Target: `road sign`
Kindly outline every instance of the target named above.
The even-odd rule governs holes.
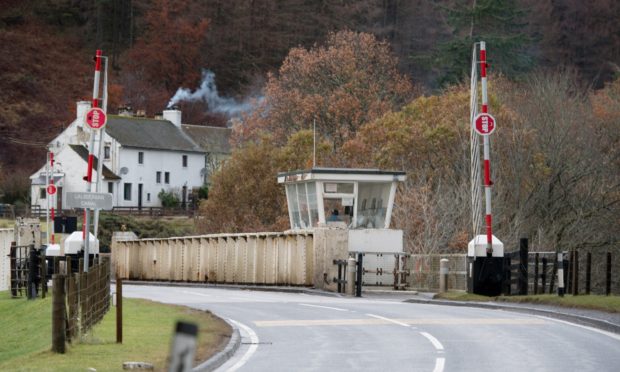
[[[86,122],[89,127],[93,129],[100,129],[104,127],[106,123],[107,119],[105,112],[100,108],[91,108],[86,114]]]
[[[494,117],[487,113],[481,113],[476,116],[474,123],[474,128],[477,133],[484,136],[489,135],[495,130],[496,124]]]
[[[55,185],[51,184],[49,185],[48,185],[46,189],[47,189],[47,194],[52,195],[54,195],[56,193],[57,189]]]
[[[113,205],[112,200],[112,194],[108,193],[75,192],[67,192],[65,205],[69,208],[99,209],[107,210],[111,210]]]

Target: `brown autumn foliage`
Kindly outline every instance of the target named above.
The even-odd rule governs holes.
[[[52,28],[34,21],[25,21],[10,28],[0,28],[0,118],[0,161],[5,171],[25,168],[29,173],[45,161],[45,145],[75,116],[75,100],[88,99],[92,82],[92,56],[82,52],[76,38],[54,33]]]
[[[209,22],[191,11],[195,8],[189,0],[155,0],[153,6],[145,13],[145,31],[136,41],[133,47],[122,57],[127,70],[121,74],[120,79],[125,87],[125,99],[135,107],[144,109],[151,115],[164,109],[170,98],[179,87],[193,85],[200,80],[201,69],[204,65],[204,59],[202,51]]]
[[[378,41],[374,35],[347,31],[329,34],[324,46],[316,45],[309,50],[302,48],[293,48],[285,60],[277,75],[270,75],[265,90],[265,98],[261,106],[253,115],[246,119],[243,125],[237,127],[237,142],[254,139],[263,132],[268,132],[277,143],[284,143],[291,134],[303,129],[311,129],[316,121],[316,129],[319,134],[332,141],[335,153],[346,140],[354,137],[357,130],[365,123],[401,106],[411,94],[411,85],[408,79],[398,72],[396,59],[392,54],[387,43]]]
[[[309,131],[299,131],[291,136],[285,146],[275,146],[271,138],[267,136],[234,151],[232,156],[214,176],[208,199],[201,203],[198,230],[204,233],[270,231],[282,231],[289,228],[288,215],[284,188],[277,183],[277,173],[282,171],[311,168],[312,164],[313,148],[313,133]],[[329,142],[319,140],[317,146],[317,158],[320,163],[330,152]]]

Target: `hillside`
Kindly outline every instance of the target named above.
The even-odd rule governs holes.
[[[250,2],[239,0],[101,0],[90,2],[71,0],[4,0],[0,11],[0,166],[4,170],[0,185],[6,202],[27,198],[27,177],[45,158],[44,145],[74,117],[75,101],[90,98],[92,83],[92,57],[95,49],[102,48],[109,59],[110,77],[110,111],[122,104],[129,104],[152,115],[162,110],[179,87],[197,89],[205,68],[212,71],[220,94],[242,100],[249,96],[264,96],[269,73],[277,74],[292,48],[323,45],[330,32],[344,30],[369,33],[386,42],[396,59],[397,71],[413,83],[409,98],[438,91],[445,86],[457,84],[468,73],[471,42],[482,39],[489,41],[491,71],[519,81],[536,69],[554,69],[565,66],[575,70],[580,87],[601,88],[617,74],[620,57],[620,34],[617,19],[620,3],[612,0],[595,0],[584,6],[581,1],[543,2],[531,0],[481,0],[465,3],[453,0],[433,1],[366,0],[348,1],[305,1],[299,0]],[[207,102],[179,102],[186,122],[224,125],[227,116],[214,112]]]

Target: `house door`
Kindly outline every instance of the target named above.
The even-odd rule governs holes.
[[[142,209],[143,199],[143,184],[138,184],[138,209],[140,210]]]

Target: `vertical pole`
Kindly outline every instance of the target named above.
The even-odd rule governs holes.
[[[558,290],[558,295],[561,297],[565,296],[564,295],[564,279],[563,258],[563,254],[562,252],[558,252],[557,257],[557,262]]]
[[[485,216],[486,226],[487,244],[486,251],[487,257],[491,257],[493,252],[492,243],[492,213],[491,204],[490,155],[490,139],[488,135],[483,136],[484,168],[485,205],[485,209],[486,217]],[[486,43],[483,41],[480,42],[480,56],[481,76],[482,104],[482,113],[488,113],[487,73],[487,69],[488,65],[486,61]]]
[[[537,293],[538,295],[538,288],[539,268],[539,253],[536,253],[535,255],[535,259],[534,278],[534,286],[533,288],[535,296]]]
[[[585,289],[586,295],[589,295],[591,290],[591,252],[587,252],[586,261],[586,281],[585,285],[586,287]]]
[[[573,253],[572,277],[572,293],[574,296],[578,295],[579,291],[578,281],[579,279],[579,255],[577,250],[574,250]]]
[[[98,161],[97,170],[96,188],[96,192],[100,192],[101,190],[103,161],[102,156],[104,139],[105,137],[105,127],[99,129]],[[107,114],[107,110],[108,92],[107,88],[108,82],[108,57],[100,57],[104,59],[104,67],[103,90],[103,98],[102,107],[103,111]],[[98,236],[99,216],[100,210],[95,208],[94,217],[94,234],[96,238]]]
[[[439,289],[440,293],[444,293],[448,291],[448,286],[449,260],[443,257],[440,261],[440,287]]]
[[[28,261],[28,266],[27,293],[27,298],[30,300],[36,299],[37,295],[36,277],[38,270],[38,259],[34,245],[31,245],[29,250]]]
[[[568,252],[568,264],[565,268],[566,270],[565,274],[566,278],[566,282],[565,280],[567,292],[572,294],[572,284],[573,274],[572,276],[573,268],[573,262],[574,250],[573,252],[572,250]]]
[[[358,253],[357,266],[357,282],[356,293],[356,297],[361,297],[362,289],[362,285],[363,265],[363,255],[362,253]]]
[[[611,252],[607,252],[606,276],[606,294],[608,297],[611,293],[611,269],[612,263],[611,256]]]
[[[55,213],[55,209],[54,202],[56,201],[55,197],[56,193],[53,195],[48,195],[48,203],[50,203],[50,199],[52,200],[51,205],[51,216],[52,226],[51,231],[48,223],[48,243],[50,242],[49,237],[51,232],[51,244],[55,244],[54,225]],[[49,184],[54,186],[54,154],[50,151],[49,155],[50,161],[51,175]]]
[[[123,315],[122,306],[122,280],[118,275],[116,278],[116,342],[122,344],[123,335],[122,334],[122,323],[123,323],[122,319]]]
[[[90,225],[90,210],[85,208],[84,229],[83,233],[84,245],[84,272],[88,272],[89,257]],[[99,103],[98,94],[99,96],[99,90],[102,50],[97,50],[95,57],[95,68],[92,107],[94,108],[98,107]],[[90,142],[88,160],[87,178],[86,181],[87,183],[86,192],[91,192],[92,178],[92,174],[94,159],[94,152],[95,138],[96,134],[95,130],[91,130]]]
[[[544,257],[542,259],[542,273],[541,277],[542,283],[541,282],[542,288],[542,294],[546,293],[545,292],[546,285],[547,269],[547,259],[548,258]]]
[[[51,151],[47,153],[46,166],[46,191],[45,189],[47,206],[46,212],[46,216],[47,244],[49,247],[50,243],[50,201],[51,195],[47,192],[47,188],[50,184],[50,164],[51,160],[50,159]]]
[[[17,293],[18,285],[17,287],[18,279],[18,275],[16,262],[17,260],[17,250],[16,241],[12,241],[10,249],[10,267],[11,291],[12,297],[17,297]]]
[[[520,252],[519,250],[520,257],[519,274],[518,279],[519,295],[528,295],[528,238],[521,238],[520,241]]]
[[[52,352],[65,354],[66,336],[66,325],[65,316],[66,312],[65,303],[65,276],[60,274],[54,274],[53,277],[52,302]]]

